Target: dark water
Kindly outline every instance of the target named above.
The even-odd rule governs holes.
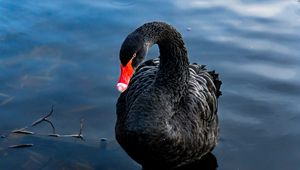
[[[208,68],[217,70],[221,74],[223,95],[219,102],[219,110],[221,133],[220,142],[213,152],[219,165],[219,170],[295,170],[300,168],[300,87],[300,3],[295,0],[282,0],[248,1],[240,0],[216,1],[192,1],[176,0],[160,1],[84,0],[64,1],[56,0],[42,1],[36,0],[28,1],[22,0],[16,1],[0,0],[0,135],[4,135],[0,140],[0,169],[117,169],[141,169],[139,165],[129,158],[114,140],[115,104],[119,94],[115,88],[119,73],[118,53],[121,44],[126,35],[145,22],[156,20],[165,21],[175,26],[183,35],[189,51],[190,61],[208,65]],[[27,130],[35,131],[36,135],[26,135],[8,134],[11,130],[29,125],[35,120],[49,112],[51,105],[54,105],[54,114],[50,117],[58,134],[69,134],[78,133],[80,119],[84,119],[83,134],[86,140],[82,141],[71,137],[47,137],[52,128],[44,122]],[[32,142],[33,147],[14,149],[8,146]],[[149,58],[158,56],[158,50],[154,47],[148,55]],[[101,142],[99,138],[107,138]]]

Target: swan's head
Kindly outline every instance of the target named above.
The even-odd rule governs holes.
[[[144,42],[143,37],[137,34],[130,34],[125,40],[122,45],[120,52],[120,59],[121,65],[120,63],[121,71],[121,75],[116,87],[120,92],[124,92],[127,88],[131,78],[133,75],[135,70],[140,64],[143,61],[148,50],[148,45]]]

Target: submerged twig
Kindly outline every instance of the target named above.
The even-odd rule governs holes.
[[[55,128],[51,120],[48,119],[48,116],[49,118],[52,114],[54,110],[53,108],[55,107],[52,105],[51,110],[47,115],[41,118],[40,118],[32,123],[31,127],[32,125],[32,127],[37,125],[44,121],[50,124],[52,128],[52,133],[55,134]]]
[[[84,141],[85,141],[85,140],[82,135],[76,134],[73,134],[69,135],[63,135],[63,137],[71,137],[80,139]]]
[[[79,135],[82,135],[82,132],[84,124],[83,123],[84,119],[81,119],[80,122],[80,128]]]
[[[71,135],[71,137],[78,138],[82,140],[86,140],[83,138],[82,132],[84,124],[83,123],[84,119],[81,119],[80,122],[80,129],[78,134],[76,135]]]
[[[24,130],[24,128],[21,129],[13,130],[12,133],[23,134],[33,134],[35,133],[30,131]]]
[[[51,111],[45,116],[39,119],[32,123],[31,127],[32,125],[32,127],[40,123],[46,119],[51,116],[54,110],[53,108],[55,107],[52,105]]]
[[[55,137],[60,137],[61,135],[53,133],[54,134],[48,134],[48,136]]]
[[[16,145],[12,145],[8,147],[10,148],[20,148],[31,147],[34,145],[32,144],[20,144]]]
[[[81,119],[80,124],[80,129],[78,134],[64,135],[64,137],[71,137],[78,138],[84,141],[85,141],[85,140],[82,134],[82,130],[84,126],[83,122],[84,120],[85,119]]]
[[[55,128],[53,124],[50,120],[46,119],[43,121],[45,121],[51,125],[52,129],[52,133],[55,134]]]
[[[84,124],[84,119],[81,119],[80,122],[80,126],[79,133],[77,134],[65,135],[61,135],[56,133],[55,127],[51,120],[47,119],[53,114],[54,110],[54,106],[52,105],[50,112],[46,115],[38,119],[31,124],[31,127],[33,127],[43,122],[45,122],[49,123],[52,128],[52,134],[48,134],[47,136],[56,137],[71,137],[80,139],[84,141],[86,141],[85,140],[82,133],[83,132]],[[31,135],[36,134],[36,133],[26,130],[28,127],[29,126],[22,127],[24,128],[14,130],[9,133],[13,133],[20,134]],[[16,145],[12,145],[8,147],[10,148],[20,148],[31,147],[34,145],[32,144],[18,144]],[[0,133],[0,138],[5,138],[8,136],[6,135],[1,135]],[[43,135],[41,134],[37,134],[38,135]]]

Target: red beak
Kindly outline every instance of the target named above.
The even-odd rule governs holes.
[[[128,65],[124,66],[121,63],[121,73],[120,78],[116,87],[117,87],[117,88],[120,92],[124,92],[127,88],[130,80],[134,72],[134,70],[131,64],[132,64],[132,59],[126,64]]]

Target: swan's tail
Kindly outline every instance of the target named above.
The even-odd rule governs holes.
[[[220,89],[222,82],[219,78],[219,74],[215,72],[215,70],[207,72],[213,77],[213,81],[217,91],[216,90],[216,95],[218,98],[221,94],[222,96],[222,93]]]

